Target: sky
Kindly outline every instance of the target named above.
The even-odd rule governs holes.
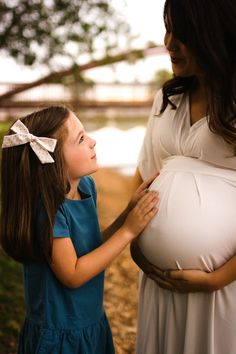
[[[145,46],[146,43],[151,41],[159,44],[163,44],[164,31],[163,16],[163,12],[164,0],[125,0],[126,7],[122,5],[122,1],[118,0],[112,0],[113,6],[119,10],[122,13],[132,29],[132,33],[137,36],[133,44],[133,47],[141,48]],[[151,80],[155,72],[160,69],[164,69],[171,70],[171,66],[167,55],[153,55],[141,60],[137,61],[135,65],[130,65],[123,63],[116,64],[113,68],[109,67],[89,70],[86,74],[87,77],[95,81],[102,82],[109,82],[117,80],[121,82],[131,82],[135,81],[146,82]],[[7,59],[0,56],[0,74],[1,82],[29,82],[37,79],[44,75],[43,70],[29,69],[24,68],[21,66],[17,65],[13,59]]]

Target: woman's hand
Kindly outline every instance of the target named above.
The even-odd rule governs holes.
[[[215,272],[209,273],[203,271],[197,270],[163,270],[155,266],[148,261],[142,253],[138,245],[138,240],[136,239],[132,241],[130,250],[132,258],[135,262],[149,278],[156,282],[159,287],[169,290],[183,293],[194,292],[208,292],[218,290],[220,287],[219,275]]]
[[[206,272],[198,270],[173,270],[165,272],[166,278],[172,283],[173,289],[182,292],[209,292],[218,290],[223,288],[236,280],[236,255],[235,255],[221,266],[212,272]]]
[[[169,290],[176,291],[181,293],[196,292],[210,292],[222,289],[223,288],[236,280],[236,255],[235,255],[224,264],[222,266],[211,272],[207,272],[199,270],[172,270],[162,271],[154,266],[151,272],[147,274],[149,278],[153,279],[160,287],[165,288]]]
[[[223,288],[236,280],[236,255],[235,255],[219,268],[211,272],[207,272],[199,270],[163,270],[150,263],[145,257],[140,250],[137,238],[131,244],[131,255],[134,261],[149,278],[153,280],[162,288],[182,293],[195,292],[212,292]]]
[[[214,271],[211,273],[199,270],[182,270],[162,271],[159,269],[154,267],[153,272],[147,275],[149,278],[153,280],[161,287],[165,289],[182,293],[195,292],[211,292],[220,289],[220,285],[217,281],[217,278]]]
[[[128,211],[132,210],[137,203],[144,195],[147,191],[147,190],[150,185],[159,174],[160,173],[155,173],[157,174],[153,175],[141,184],[136,191],[130,201],[127,208]]]
[[[233,257],[221,267],[212,272],[207,272],[199,270],[163,270],[150,263],[145,257],[140,250],[137,238],[131,242],[131,256],[135,262],[149,278],[156,282],[159,287],[172,291],[181,293],[196,292],[210,292],[218,290],[236,280],[236,256]]]

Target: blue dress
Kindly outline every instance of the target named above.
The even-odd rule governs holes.
[[[114,354],[114,347],[110,327],[103,308],[104,276],[103,272],[93,278],[81,287],[74,289],[65,287],[56,277],[46,262],[38,262],[36,263],[24,264],[24,276],[26,311],[26,318],[20,334],[18,354]],[[87,254],[102,244],[98,221],[96,206],[96,192],[94,183],[91,177],[82,177],[79,186],[82,200],[70,200],[66,199],[57,212],[53,231],[54,237],[70,237],[77,253],[78,257]]]

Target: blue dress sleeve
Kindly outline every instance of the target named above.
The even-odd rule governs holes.
[[[70,237],[70,232],[69,227],[66,216],[63,206],[60,206],[56,214],[54,223],[53,232],[53,237],[57,238]]]

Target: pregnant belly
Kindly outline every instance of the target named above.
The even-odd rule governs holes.
[[[199,269],[211,271],[223,264],[236,253],[236,216],[235,212],[236,202],[236,172],[215,167],[196,159],[181,157],[177,157],[169,160],[150,187],[151,190],[159,190],[160,194],[159,212],[149,224],[139,238],[139,245],[144,256],[153,264],[163,269]]]

